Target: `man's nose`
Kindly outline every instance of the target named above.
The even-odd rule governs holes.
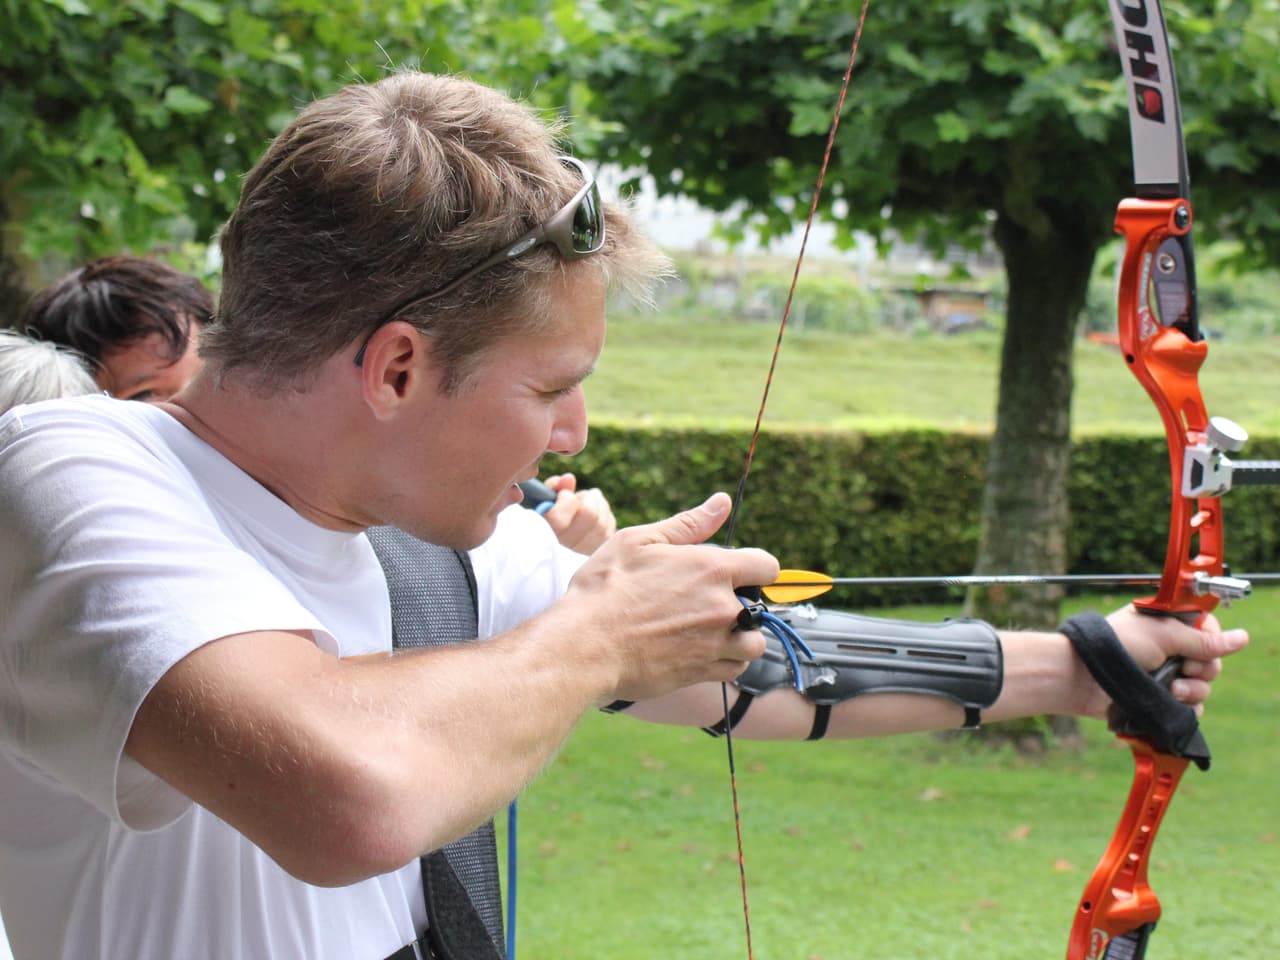
[[[556,419],[548,445],[549,452],[565,456],[571,456],[580,452],[586,445],[588,430],[585,396],[580,384],[557,404]]]

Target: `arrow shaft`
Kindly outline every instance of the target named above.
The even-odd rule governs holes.
[[[1010,585],[1139,586],[1159,585],[1162,579],[1160,574],[1143,574],[1051,575],[1027,574],[936,576],[851,577],[840,577],[810,581],[792,581],[781,585],[789,587],[815,587],[827,585],[854,585],[868,587],[951,586],[961,587]],[[1255,583],[1280,582],[1280,573],[1243,573],[1238,578]]]

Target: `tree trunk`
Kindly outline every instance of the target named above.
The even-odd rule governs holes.
[[[996,427],[990,450],[981,517],[982,536],[974,573],[1066,573],[1067,562],[1066,535],[1069,519],[1067,482],[1070,456],[1070,417],[1072,386],[1072,349],[1077,321],[1083,309],[1097,245],[1096,233],[1081,228],[1073,238],[1056,229],[1041,237],[1003,216],[997,223],[995,238],[1004,258],[1008,283],[1008,302],[1002,354]],[[1002,587],[969,591],[967,611],[1000,627],[1051,629],[1058,623],[1062,588]],[[1015,739],[1023,749],[1043,749],[1045,724],[1033,719],[1025,722],[999,725],[997,736]],[[1075,734],[1075,723],[1051,717],[1047,727],[1060,737]]]
[[[4,185],[0,182],[0,328],[16,327],[20,315],[31,294],[24,275],[23,259],[18,252],[21,236],[20,226],[11,218]]]
[[[1077,321],[1084,306],[1097,240],[1064,237],[1057,229],[1041,237],[1004,217],[998,221],[994,236],[1004,258],[1008,281],[1008,303],[1000,373],[997,421],[989,456],[981,519],[982,537],[974,573],[1066,573],[1066,532],[1069,519],[1067,485],[1070,451],[1070,410],[1072,387],[1072,349]],[[1005,587],[971,592],[970,610],[1002,627],[1046,628],[1056,625],[1061,589]]]

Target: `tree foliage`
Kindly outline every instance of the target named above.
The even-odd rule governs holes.
[[[604,35],[592,23],[592,8],[563,0],[531,3],[524,0],[257,0],[232,4],[201,0],[0,0],[0,219],[4,224],[5,272],[11,287],[32,287],[71,262],[122,249],[143,252],[189,239],[206,243],[234,206],[241,176],[301,105],[355,79],[373,79],[403,65],[467,74],[558,107],[573,97],[555,64],[575,41]]]
[[[578,117],[576,136],[585,148],[651,172],[661,191],[686,194],[715,209],[744,209],[766,235],[786,231],[808,204],[857,10],[843,0],[720,2],[716,0],[639,0],[620,6],[589,0],[257,0],[231,5],[202,0],[0,0],[0,197],[24,255],[78,258],[123,247],[144,250],[163,238],[210,235],[234,203],[239,177],[299,105],[354,78],[372,78],[399,64],[462,71]],[[994,210],[1037,232],[1051,228],[1050,198],[1088,218],[1102,234],[1128,176],[1123,91],[1102,0],[978,0],[914,3],[873,4],[822,207],[848,241],[854,229],[923,228],[936,241],[981,236]],[[1168,7],[1202,223],[1244,240],[1249,254],[1275,256],[1280,214],[1271,185],[1280,148],[1275,106],[1280,99],[1280,0],[1169,3]]]
[[[853,230],[922,229],[935,243],[983,235],[992,214],[1010,218],[1034,234],[1051,232],[1059,212],[1091,225],[1096,245],[1108,238],[1113,207],[1131,182],[1124,90],[1107,7],[1103,0],[970,0],[954,3],[915,1],[871,6],[821,208],[849,242]],[[808,207],[857,17],[857,5],[838,0],[717,4],[688,0],[637,0],[620,11],[618,28],[628,40],[583,67],[601,116],[616,123],[617,133],[603,143],[611,157],[652,173],[660,191],[686,194],[715,209],[742,209],[764,235],[783,233]],[[1202,225],[1246,242],[1249,254],[1273,258],[1280,253],[1280,198],[1275,189],[1279,142],[1280,64],[1274,53],[1280,34],[1280,1],[1167,3]]]

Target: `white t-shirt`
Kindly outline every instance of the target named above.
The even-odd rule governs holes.
[[[9,947],[7,938],[4,929],[2,920],[0,920],[0,960],[13,960],[13,955]]]
[[[386,650],[390,645],[389,603],[381,569],[364,535],[333,532],[310,523],[157,407],[93,396],[20,407],[0,419],[0,901],[14,954],[21,960],[84,960],[90,958],[189,960],[379,960],[419,936],[426,923],[418,863],[344,888],[318,888],[298,881],[232,828],[147,772],[121,752],[136,711],[157,680],[182,657],[210,640],[247,631],[306,630],[321,648],[342,656]]]
[[[564,594],[572,577],[587,558],[559,544],[549,524],[533,511],[515,505],[499,513],[494,534],[484,544],[469,552],[477,582],[478,615],[478,635],[483,638],[493,636],[511,629],[541,612]]]

